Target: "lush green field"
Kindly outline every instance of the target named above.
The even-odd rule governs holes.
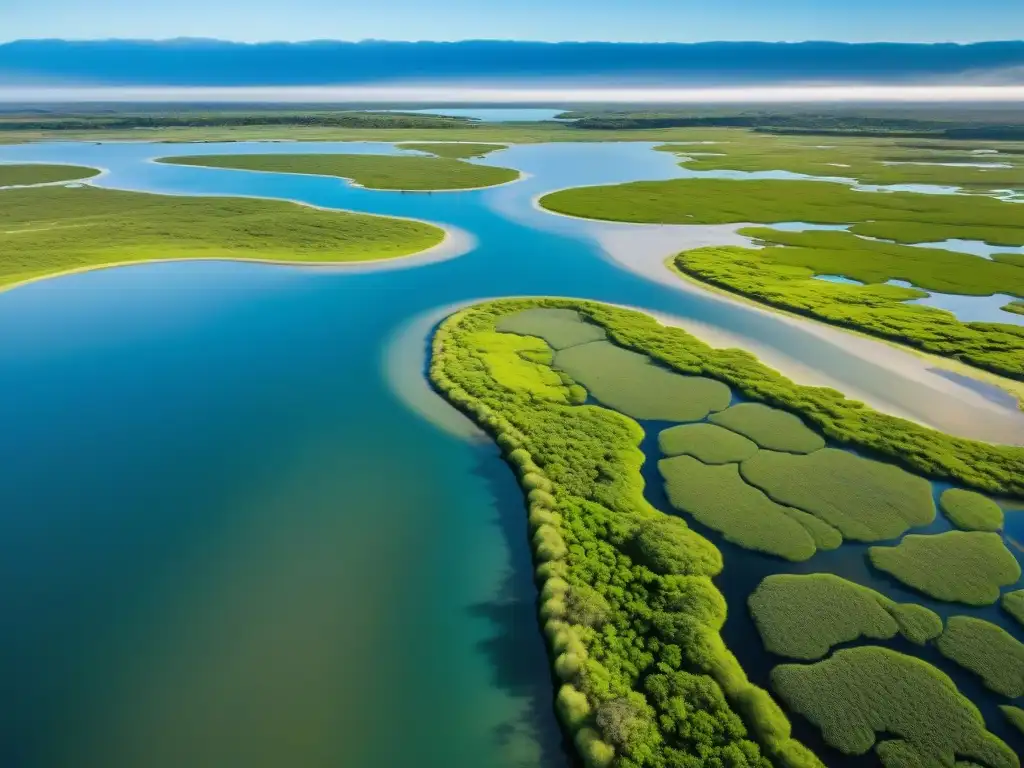
[[[87,186],[75,189],[54,186],[0,191],[0,287],[56,273],[112,264],[152,260],[203,258],[237,258],[273,261],[333,263],[385,259],[409,255],[435,246],[445,238],[442,229],[421,222],[343,212],[324,211],[285,202],[250,199],[165,196],[100,189]]]
[[[945,630],[936,643],[942,654],[981,677],[988,688],[1010,698],[1024,697],[1024,645],[999,626],[983,620],[966,616],[956,616],[949,619]]]
[[[522,311],[502,318],[497,325],[497,330],[509,333],[538,337],[545,340],[556,351],[572,346],[605,339],[606,335],[601,327],[583,321],[579,313],[572,310],[539,308]]]
[[[640,425],[617,412],[589,405],[567,405],[535,396],[529,386],[509,390],[480,358],[495,348],[496,326],[518,311],[537,307],[577,309],[572,303],[511,300],[484,304],[454,314],[435,333],[431,370],[432,383],[451,401],[491,433],[518,474],[527,500],[541,596],[541,613],[561,687],[557,699],[559,713],[588,766],[661,767],[699,759],[710,764],[767,768],[769,764],[791,768],[822,764],[790,737],[788,720],[766,692],[752,686],[718,634],[725,617],[725,603],[710,579],[721,570],[723,560],[715,547],[688,528],[682,520],[657,512],[644,500]]]
[[[997,531],[1002,528],[1004,519],[1003,511],[996,503],[977,493],[960,489],[948,489],[940,496],[940,508],[956,527],[968,531]]]
[[[852,233],[907,243],[936,241],[951,238],[981,240],[997,245],[1024,246],[1024,222],[1017,207],[989,197],[916,194],[907,192],[863,193],[843,184],[813,181],[694,179],[675,179],[663,181],[644,181],[613,185],[574,188],[551,193],[539,199],[542,206],[557,213],[602,220],[665,224],[687,224],[770,223],[800,221],[824,224],[851,224]]]
[[[446,157],[440,157],[339,154],[290,154],[286,155],[219,155],[172,157],[162,158],[159,162],[173,164],[270,172],[332,176],[348,179],[368,189],[424,191],[470,189],[492,186],[519,179],[519,172],[511,169],[477,165]]]
[[[941,617],[920,605],[896,603],[878,592],[829,573],[801,575],[779,574],[766,577],[748,599],[748,606],[766,649],[773,654],[801,660],[815,660],[824,657],[834,646],[861,638],[889,639],[901,634],[914,643],[922,644],[939,636],[943,630]]]
[[[887,547],[878,546],[869,548],[869,557],[874,567],[887,572],[900,581],[936,599],[979,606],[992,604],[1000,599],[1000,588],[1014,583],[1021,577],[1021,567],[996,533],[952,531],[945,533],[930,535],[908,535],[897,546]]]
[[[1012,616],[1024,627],[1024,589],[1005,593],[1001,599],[1001,604],[1004,610]]]
[[[644,355],[625,350],[606,341],[596,341],[559,350],[555,356],[555,365],[585,387],[601,403],[634,418],[648,420],[677,421],[698,421],[706,417],[710,412],[726,408],[730,400],[730,389],[720,382],[703,377],[681,375],[654,364]]]
[[[87,167],[67,165],[37,164],[8,164],[0,163],[0,187],[38,184],[80,180],[92,177],[100,174],[97,169]]]
[[[869,646],[840,650],[826,660],[810,665],[787,664],[776,667],[772,674],[773,686],[784,701],[820,728],[826,741],[846,754],[864,754],[874,746],[878,737],[902,739],[894,755],[878,750],[887,768],[902,766],[953,766],[957,760],[970,759],[989,768],[1017,768],[1020,760],[1005,743],[987,731],[982,717],[974,705],[960,693],[950,678],[924,661],[883,648]]]
[[[710,422],[745,436],[764,449],[795,453],[809,453],[825,447],[825,441],[821,436],[808,428],[796,415],[759,403],[742,403],[710,416]]]
[[[713,424],[704,423],[678,425],[659,432],[659,448],[665,456],[689,455],[694,457],[705,464],[722,464],[738,462],[750,457],[759,450],[757,444],[739,434]]]
[[[456,142],[434,142],[422,143],[408,142],[400,145],[402,149],[415,150],[450,159],[466,159],[482,157],[492,152],[508,148],[503,144]]]
[[[840,531],[843,537],[859,541],[877,541],[895,538],[911,527],[925,525],[933,521],[935,512],[930,483],[893,465],[859,457],[844,450],[826,448],[804,456],[762,450],[741,465],[742,477],[779,503],[798,508],[812,514]]]
[[[774,502],[742,479],[736,465],[708,466],[694,458],[684,455],[658,461],[658,468],[665,482],[666,493],[673,508],[692,516],[703,524],[722,533],[725,539],[742,547],[778,556],[791,561],[805,561],[818,551],[814,539],[797,518],[790,517],[787,508]]]
[[[852,178],[869,185],[922,184],[962,187],[974,190],[1024,188],[1024,156],[1008,152],[976,154],[974,150],[990,148],[997,150],[1004,145],[999,142],[968,142],[952,147],[947,143],[913,142],[882,138],[829,137],[827,144],[818,136],[782,136],[751,132],[736,135],[731,140],[706,148],[715,155],[696,153],[691,145],[665,145],[657,148],[691,158],[681,162],[689,169],[701,171],[721,170],[758,171],[783,170],[815,176]],[[972,167],[977,164],[1005,165],[1010,167]]]

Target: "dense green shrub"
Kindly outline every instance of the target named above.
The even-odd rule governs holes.
[[[875,591],[832,574],[822,573],[802,575],[777,574],[766,577],[748,599],[750,611],[766,649],[774,654],[802,660],[814,660],[824,657],[832,647],[861,638],[889,639],[901,633],[914,643],[922,644],[942,634],[942,622],[939,616],[924,607],[911,604],[900,605]]]
[[[887,572],[904,583],[936,599],[979,606],[996,603],[1000,596],[1000,587],[1015,583],[1021,576],[1020,564],[1006,548],[998,533],[951,531],[933,535],[908,535],[896,546],[888,547],[878,546],[869,548],[869,557],[874,567]]]
[[[545,302],[505,301],[485,304],[455,314],[443,323],[434,337],[430,379],[446,398],[492,434],[520,479],[527,501],[544,630],[560,685],[558,711],[582,758],[592,765],[616,764],[617,768],[663,768],[706,763],[693,749],[706,744],[733,767],[821,768],[821,762],[791,737],[788,719],[769,695],[752,685],[719,636],[726,612],[724,601],[710,578],[723,568],[719,550],[677,518],[656,511],[643,497],[641,429],[634,421],[614,411],[589,405],[573,405],[534,395],[529,379],[510,389],[507,373],[496,375],[485,357],[505,344],[494,340],[500,318]],[[672,692],[690,685],[707,692],[715,709],[698,710]],[[650,691],[646,683],[659,675],[671,682]]]
[[[726,409],[731,398],[730,388],[720,382],[705,377],[681,375],[654,364],[647,356],[626,350],[605,341],[596,341],[559,350],[555,357],[555,365],[584,387],[601,403],[636,419],[672,421],[700,421],[712,411]]]
[[[593,341],[602,340],[606,337],[604,329],[596,325],[584,322],[578,312],[572,310],[552,308],[536,308],[522,311],[504,317],[496,324],[496,330],[511,333],[542,338],[552,347],[557,350]]]
[[[755,443],[732,431],[707,423],[678,425],[661,431],[658,438],[660,451],[666,456],[691,455],[706,464],[721,464],[739,462],[753,455],[759,449]]]
[[[874,745],[878,734],[904,739],[904,755],[914,754],[924,766],[953,766],[957,759],[970,758],[990,768],[1019,768],[1019,759],[1006,744],[986,730],[984,720],[974,705],[960,693],[950,678],[924,661],[883,648],[869,646],[840,650],[825,660],[810,665],[788,664],[777,666],[772,673],[773,686],[792,709],[802,714],[820,729],[827,742],[846,754],[864,754]]]
[[[805,454],[818,450],[825,446],[825,441],[820,435],[809,429],[796,415],[758,403],[742,403],[710,416],[711,422],[747,437],[762,448],[776,451]]]
[[[1004,516],[1001,508],[994,502],[975,492],[952,488],[944,491],[940,498],[940,508],[956,527],[968,531],[997,531],[1002,528]]]
[[[925,525],[933,521],[935,512],[930,483],[891,465],[860,457],[843,450],[826,448],[804,455],[798,455],[762,450],[739,466],[743,478],[778,502],[809,512],[839,530],[845,538],[863,541],[878,541],[897,537],[913,526]]]
[[[720,532],[728,540],[742,547],[775,555],[793,561],[807,560],[816,553],[815,540],[798,519],[790,517],[788,508],[776,503],[741,479],[736,465],[709,466],[689,456],[684,455],[659,461],[658,468],[665,481],[665,491],[673,507],[692,516],[705,525]]]
[[[1001,599],[1001,604],[1004,610],[1016,619],[1024,627],[1024,589],[1005,593]]]
[[[986,687],[1010,698],[1024,697],[1024,645],[999,626],[977,618],[965,616],[956,616],[949,619],[945,630],[937,642],[940,652],[960,665],[982,677]]]

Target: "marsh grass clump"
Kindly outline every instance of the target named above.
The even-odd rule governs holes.
[[[733,431],[708,423],[678,425],[661,431],[658,437],[660,452],[666,456],[690,455],[706,464],[722,464],[739,462],[753,455],[758,449],[757,444]]]
[[[402,257],[441,244],[445,235],[442,229],[422,222],[339,211],[321,210],[289,202],[243,198],[170,196],[103,189],[86,185],[77,189],[54,186],[0,191],[0,286],[67,270],[150,260],[210,258],[233,258],[287,262],[339,263]]]
[[[1009,722],[1024,735],[1024,710],[1018,707],[1007,705],[1003,705],[999,707]]]
[[[657,467],[665,481],[665,489],[670,502],[674,508],[691,515],[703,524],[720,532],[728,540],[742,547],[775,555],[791,561],[805,561],[816,553],[815,540],[799,521],[788,514],[788,510],[746,483],[740,476],[736,465],[708,466],[688,455],[660,460]]]
[[[956,616],[949,619],[945,630],[936,643],[942,654],[981,677],[986,687],[1009,698],[1024,696],[1024,645],[1002,628],[987,621],[967,616]]]
[[[1014,591],[1005,593],[1001,599],[1002,608],[1013,617],[1022,626],[1024,626],[1024,589]]]
[[[827,659],[810,665],[786,664],[776,667],[772,673],[773,686],[790,708],[806,717],[820,729],[826,741],[845,754],[863,755],[874,746],[878,735],[903,739],[900,749],[906,757],[914,756],[918,762],[909,765],[952,766],[959,759],[971,759],[990,768],[1019,768],[1019,761],[1013,750],[986,729],[983,718],[975,706],[961,694],[948,676],[924,661],[880,647],[868,646],[840,650]]]
[[[868,554],[872,564],[877,568],[890,574],[900,581],[936,599],[978,606],[994,604],[1000,597],[1000,588],[1014,583],[1021,577],[1021,566],[1006,548],[998,533],[950,531],[933,535],[908,535],[896,546],[876,546],[869,549]]]
[[[823,658],[833,646],[863,638],[874,639],[891,639],[900,633],[916,644],[922,644],[942,634],[942,622],[939,616],[922,606],[897,604],[880,593],[832,574],[820,573],[804,575],[777,574],[766,577],[748,599],[748,606],[766,649],[773,654],[801,660],[813,660]]]
[[[825,446],[825,441],[821,436],[806,426],[800,418],[788,412],[759,403],[740,403],[709,417],[711,422],[748,438],[762,448],[775,451],[804,454],[819,450]]]
[[[1004,517],[1002,509],[994,502],[978,493],[961,489],[952,488],[943,492],[939,501],[940,508],[955,526],[961,530],[994,532],[1002,529]]]
[[[635,419],[685,422],[702,420],[711,412],[726,408],[731,398],[730,390],[725,384],[705,377],[682,375],[655,364],[647,356],[627,350],[605,341],[595,341],[559,350],[555,356],[555,365],[584,387],[603,404]]]
[[[897,537],[911,527],[931,523],[935,513],[930,484],[925,480],[892,465],[860,457],[839,449],[825,448],[806,455],[798,455],[762,450],[739,466],[743,479],[762,490],[775,501],[812,514],[840,531],[843,537],[860,541],[878,541]]]
[[[502,318],[495,326],[498,331],[541,338],[556,350],[607,338],[604,329],[599,326],[584,321],[578,312],[566,309],[548,308],[536,308],[521,311]]]
[[[96,176],[101,172],[94,168],[79,166],[35,163],[19,164],[0,163],[0,187],[53,183],[82,180]]]
[[[401,155],[313,154],[276,154],[272,155],[219,155],[172,157],[161,158],[158,162],[171,164],[282,173],[330,176],[348,179],[367,189],[421,191],[469,189],[491,186],[517,180],[520,175],[518,170],[467,163],[450,157]]]

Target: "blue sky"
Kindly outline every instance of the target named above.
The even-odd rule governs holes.
[[[42,37],[91,38],[128,37],[136,38],[213,37],[240,41],[330,39],[452,40],[479,38],[547,40],[705,41],[728,40],[958,41],[1001,40],[1024,36],[1024,0],[852,0],[562,0],[241,0],[104,0],[99,4],[83,0],[0,0],[0,36],[5,40]]]

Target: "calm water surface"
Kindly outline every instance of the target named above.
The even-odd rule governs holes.
[[[404,194],[360,190],[338,180],[153,164],[148,158],[170,154],[296,152],[296,144],[222,144],[54,144],[1,147],[0,161],[73,162],[105,168],[97,185],[172,194],[249,195],[427,219],[470,231],[479,241],[472,253],[446,261],[386,271],[317,269],[223,262],[150,264],[74,275],[21,287],[0,296],[0,458],[6,471],[0,489],[0,730],[0,765],[12,768],[178,768],[187,765],[308,768],[477,765],[498,768],[567,765],[551,710],[550,678],[536,623],[522,505],[513,477],[488,444],[456,438],[409,408],[398,384],[422,385],[423,345],[397,367],[388,352],[403,329],[446,306],[503,294],[558,294],[620,302],[699,321],[822,367],[854,386],[881,393],[922,418],[944,418],[952,402],[815,335],[745,308],[674,290],[618,267],[597,248],[588,223],[536,212],[529,201],[541,191],[567,186],[684,175],[671,155],[650,151],[648,144],[519,146],[487,159],[529,172],[527,181],[490,190],[455,194]],[[387,144],[301,144],[302,152],[384,152]]]

